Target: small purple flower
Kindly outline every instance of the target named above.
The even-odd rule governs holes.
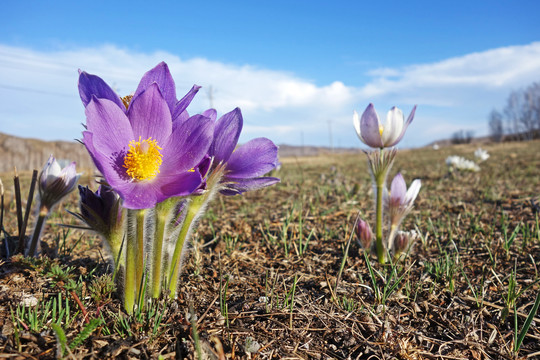
[[[213,122],[203,115],[196,115],[173,126],[170,104],[172,97],[170,91],[165,99],[157,82],[153,82],[140,92],[136,92],[127,109],[120,107],[117,102],[108,98],[99,98],[94,94],[87,104],[81,95],[86,106],[87,130],[83,132],[83,141],[94,162],[105,178],[107,182],[122,198],[124,207],[131,209],[141,209],[154,207],[157,203],[174,196],[185,196],[191,194],[201,183],[201,175],[194,167],[202,160],[212,142]],[[86,89],[103,87],[101,81],[96,77],[84,80]],[[98,85],[92,87],[92,81],[96,81]]]
[[[370,225],[365,221],[361,219],[359,219],[355,229],[356,234],[359,240],[361,245],[364,249],[369,250],[370,248],[373,237],[373,234]]]
[[[272,141],[266,138],[256,138],[236,148],[237,144],[243,124],[243,119],[240,109],[237,108],[232,111],[222,116],[217,122],[215,126],[214,139],[209,151],[209,155],[213,158],[213,167],[224,166],[224,175],[221,181],[222,189],[221,187],[220,192],[225,195],[233,195],[240,194],[246,191],[257,189],[272,185],[280,181],[278,178],[270,177],[264,177],[262,176],[275,168],[278,162],[278,148]]]
[[[402,175],[399,172],[394,178],[391,184],[390,195],[386,194],[386,205],[389,211],[391,224],[396,227],[399,226],[404,217],[409,213],[420,190],[421,186],[421,182],[419,179],[415,179],[407,190],[405,181]]]
[[[361,141],[373,148],[382,148],[394,146],[401,140],[407,128],[413,120],[416,108],[415,105],[406,122],[404,122],[403,112],[395,106],[387,113],[387,121],[383,126],[380,122],[379,117],[372,103],[370,103],[360,118],[357,112],[354,110],[353,121],[356,132]]]
[[[51,154],[41,173],[39,179],[39,191],[41,202],[41,206],[49,210],[64,197],[72,191],[73,191],[81,174],[76,174],[76,163],[74,162],[62,169],[54,157]]]

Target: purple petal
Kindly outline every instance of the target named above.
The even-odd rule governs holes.
[[[143,92],[140,95],[133,99],[128,111],[128,117],[133,129],[133,135],[136,140],[140,137],[144,140],[150,138],[157,141],[158,145],[163,147],[172,132],[172,123],[169,109],[161,94],[160,90],[157,84],[153,83]]]
[[[390,195],[391,199],[395,200],[399,200],[400,204],[405,199],[406,191],[407,191],[406,184],[403,177],[399,172],[394,178],[391,184]]]
[[[158,197],[159,191],[153,183],[149,182],[125,182],[118,184],[114,187],[115,189],[123,200],[123,207],[130,209],[145,209],[154,207],[158,201]]]
[[[224,195],[230,196],[240,194],[247,191],[254,190],[269,186],[280,182],[280,178],[268,177],[258,177],[260,178],[246,179],[234,179],[235,182],[227,184],[225,188],[219,191]],[[225,177],[225,181],[229,180]]]
[[[126,109],[122,101],[115,91],[99,77],[82,71],[79,75],[78,85],[80,97],[85,107],[89,104],[92,99],[92,95],[102,99],[107,99],[113,102],[124,111],[125,113]]]
[[[173,111],[171,111],[172,115],[173,115],[172,118],[176,120],[176,119],[182,115],[189,105],[201,87],[202,86],[194,85],[193,86],[187,94],[180,100],[176,103]],[[183,116],[185,121],[185,119],[188,116]]]
[[[375,148],[382,148],[383,146],[379,127],[380,125],[379,121],[378,116],[374,108],[373,104],[370,103],[362,115],[360,122],[361,137],[365,142],[369,146]]]
[[[192,193],[201,185],[202,181],[201,174],[197,171],[192,171],[190,172],[184,172],[173,176],[165,177],[160,177],[159,182],[160,186],[159,188],[158,203],[166,199],[171,197],[182,196],[186,196]]]
[[[177,127],[170,137],[168,142],[163,148],[162,154],[163,156],[163,163],[160,170],[163,174],[184,172],[196,167],[207,153],[212,142],[213,136],[214,123],[209,119],[201,115],[195,115]]]
[[[205,155],[201,161],[196,167],[199,171],[201,174],[201,176],[205,177],[210,169],[210,168],[212,164],[212,159],[210,156],[206,155]]]
[[[211,119],[214,123],[217,117],[217,111],[214,109],[206,109],[202,114],[202,115],[207,117]]]
[[[99,99],[94,96],[86,108],[87,126],[88,130],[93,134],[93,146],[104,154],[110,154],[121,151],[128,145],[130,141],[134,139],[131,125],[127,117],[117,105],[111,101],[106,99]]]
[[[124,162],[125,151],[124,150],[112,153],[107,153],[105,154],[97,150],[94,145],[95,141],[95,135],[89,132],[83,132],[83,141],[95,165],[105,178],[107,182],[113,189],[117,190],[119,186],[123,186],[126,182],[130,182],[131,178],[127,175],[123,166]],[[119,195],[123,198],[123,195]]]
[[[83,143],[87,149],[94,163],[100,172],[103,173],[101,163],[95,155],[96,151],[93,144],[93,135],[92,133],[88,131],[84,131],[83,134]]]
[[[161,62],[155,67],[144,74],[134,94],[134,99],[148,89],[152,84],[156,83],[169,108],[171,115],[174,111],[177,100],[175,84],[168,67],[165,62]]]
[[[253,178],[261,176],[274,169],[277,161],[278,149],[276,145],[270,140],[266,138],[256,138],[241,146],[232,153],[226,165],[227,177],[236,178]]]
[[[232,111],[222,116],[217,122],[214,132],[214,141],[210,149],[209,154],[215,157],[215,163],[226,162],[235,148],[242,129],[243,121],[240,109],[237,108]]]

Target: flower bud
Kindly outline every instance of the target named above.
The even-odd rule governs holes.
[[[359,219],[356,226],[355,231],[359,241],[361,245],[364,249],[369,250],[372,241],[373,235],[372,231],[368,223],[361,219]]]
[[[407,251],[410,245],[418,236],[416,231],[412,230],[410,231],[398,231],[394,239],[394,246],[395,256],[399,256],[402,253]]]
[[[54,157],[51,154],[40,175],[39,182],[39,192],[41,200],[41,206],[49,210],[65,196],[75,189],[75,187],[81,174],[76,173],[75,162],[74,162],[62,169]]]

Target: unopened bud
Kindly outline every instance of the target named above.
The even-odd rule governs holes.
[[[373,236],[372,230],[371,229],[368,223],[361,219],[360,218],[355,229],[356,234],[360,243],[363,248],[367,250],[370,248]]]
[[[407,251],[411,243],[416,239],[418,235],[417,235],[416,231],[412,230],[413,231],[398,231],[398,232],[395,237],[394,241],[395,253],[396,256],[402,253],[403,252]]]

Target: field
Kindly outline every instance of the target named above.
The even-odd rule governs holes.
[[[482,145],[492,155],[477,173],[449,173],[444,159],[450,155],[461,155],[473,160],[474,145],[464,145],[399,151],[391,176],[400,170],[408,184],[415,178],[422,178],[422,188],[413,209],[401,227],[418,231],[420,235],[406,259],[383,267],[360,247],[352,230],[358,215],[373,222],[373,191],[365,157],[363,153],[281,159],[280,184],[241,196],[216,198],[195,233],[193,247],[183,269],[179,298],[173,301],[162,300],[129,317],[123,313],[120,300],[115,295],[108,258],[97,236],[82,230],[65,228],[58,224],[79,224],[66,210],[78,212],[78,194],[73,193],[53,214],[43,235],[45,256],[30,260],[19,255],[0,259],[0,359],[54,359],[66,343],[66,359],[122,358],[205,359],[489,359],[540,358],[540,315],[530,314],[540,291],[539,275],[540,257],[540,141]],[[12,174],[2,174],[6,195],[2,252],[9,234],[17,234],[12,187]],[[22,185],[24,192],[29,188],[29,174],[24,175]],[[96,187],[88,173],[80,182]]]

